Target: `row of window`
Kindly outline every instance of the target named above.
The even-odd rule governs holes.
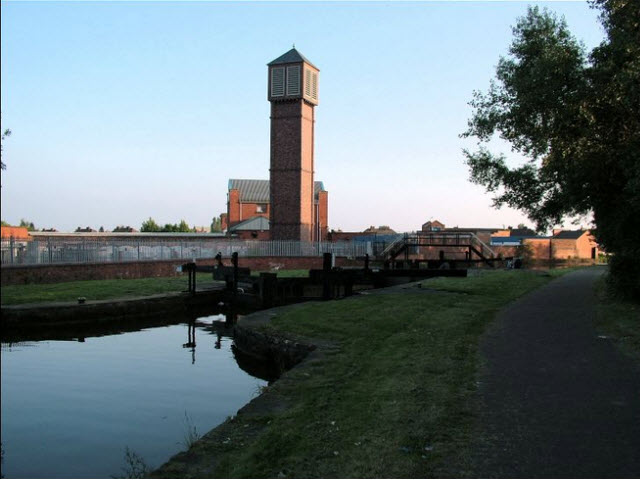
[[[271,97],[280,97],[285,96],[285,88],[286,90],[286,96],[295,96],[300,95],[301,91],[300,70],[300,64],[286,67],[274,67],[271,71]],[[304,95],[314,100],[318,99],[318,74],[308,69],[304,69]]]

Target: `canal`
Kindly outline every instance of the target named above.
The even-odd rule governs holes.
[[[2,473],[5,478],[96,478],[125,477],[131,474],[132,464],[126,460],[126,452],[133,454],[151,468],[158,467],[174,454],[184,450],[191,441],[222,422],[259,393],[267,381],[253,376],[241,369],[235,357],[229,330],[224,328],[224,315],[198,317],[195,322],[174,324],[123,333],[55,340],[2,342],[1,361],[1,395]]]

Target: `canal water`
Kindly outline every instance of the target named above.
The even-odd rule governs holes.
[[[2,473],[5,478],[99,478],[124,477],[131,473],[131,464],[124,459],[127,450],[140,458],[151,468],[158,467],[174,454],[184,450],[195,432],[200,436],[222,422],[260,392],[266,381],[252,376],[239,367],[232,349],[232,338],[219,333],[222,329],[214,328],[224,316],[200,317],[193,327],[186,323],[145,329],[140,331],[68,340],[45,340],[2,344],[1,361],[1,402]]]

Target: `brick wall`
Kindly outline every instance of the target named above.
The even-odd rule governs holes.
[[[1,279],[1,285],[24,284],[30,283],[39,284],[86,280],[95,280],[129,278],[144,278],[177,276],[176,268],[186,262],[186,260],[157,261],[114,263],[44,265],[18,266],[20,265],[4,266],[0,269]],[[289,269],[322,269],[322,257],[253,257],[251,258],[240,258],[239,265],[254,270]],[[351,260],[344,257],[336,257],[336,266],[364,266],[362,261]],[[216,263],[214,259],[197,260],[198,265],[212,265]],[[231,265],[230,259],[223,259],[224,265]]]
[[[318,194],[318,218],[315,218],[316,228],[319,221],[320,227],[320,231],[321,241],[326,241],[328,234],[328,191],[320,191]]]
[[[229,226],[233,226],[234,224],[238,222],[241,217],[240,210],[240,204],[239,200],[240,194],[239,190],[235,189],[230,189],[228,193],[228,204],[227,211],[228,215],[227,220]]]
[[[541,239],[532,238],[528,238],[523,240],[523,244],[530,249],[532,259],[549,260],[553,251],[551,245],[551,240],[547,238]]]

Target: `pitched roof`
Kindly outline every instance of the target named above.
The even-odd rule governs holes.
[[[237,179],[229,179],[228,186],[228,190],[237,189],[240,193],[240,200],[246,202],[269,203],[270,191],[269,184],[270,186],[269,180]]]
[[[2,226],[0,229],[0,235],[2,239],[8,239],[12,238],[21,240],[26,239],[30,239],[30,233],[26,227]]]
[[[514,236],[525,237],[534,237],[536,236],[536,232],[530,229],[525,227],[526,228],[515,228],[510,230],[510,235],[516,237]]]
[[[564,230],[560,232],[553,236],[553,238],[558,239],[576,239],[580,238],[583,234],[587,233],[587,230]]]
[[[229,228],[230,232],[240,231],[255,230],[269,230],[269,226],[270,224],[268,218],[257,216],[243,221]]]
[[[237,189],[240,193],[240,200],[244,202],[265,203],[270,203],[270,180],[240,179],[229,179],[228,186],[228,190]],[[314,199],[318,200],[318,193],[325,190],[324,186],[322,181],[314,181]]]
[[[317,69],[312,63],[299,52],[294,47],[290,50],[284,54],[267,64],[269,66],[281,64],[296,63],[304,62],[312,66]]]

